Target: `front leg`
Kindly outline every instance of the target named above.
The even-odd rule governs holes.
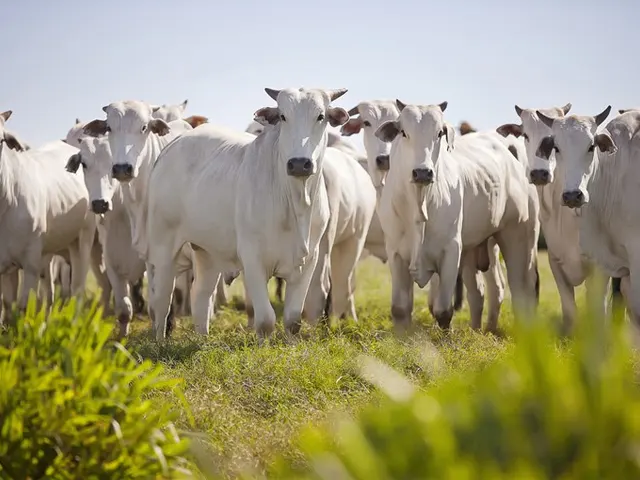
[[[569,335],[573,328],[576,312],[576,308],[574,288],[570,283],[563,271],[558,260],[549,251],[548,258],[549,263],[560,297],[563,320],[562,330],[564,335]]]
[[[266,270],[257,253],[257,249],[251,245],[247,245],[245,249],[239,252],[242,265],[243,265],[243,277],[245,286],[247,307],[251,306],[251,310],[253,313],[253,322],[251,322],[257,334],[260,343],[270,336],[275,329],[276,315],[270,302],[268,290],[268,278]],[[287,286],[287,292],[290,290]]]
[[[444,329],[449,329],[453,314],[453,298],[459,269],[461,252],[461,245],[459,239],[447,247],[441,259],[439,267],[440,285],[439,294],[434,309],[435,317],[439,326]]]
[[[414,301],[413,292],[413,280],[409,270],[409,264],[402,258],[398,252],[389,252],[388,257],[389,265],[391,273],[392,285],[391,314],[395,325],[403,327],[410,326]]]
[[[302,311],[309,289],[310,284],[318,263],[319,247],[316,247],[309,256],[299,272],[289,276],[286,280],[286,285],[284,308],[284,327],[291,333],[296,334],[300,330],[301,324],[301,317]],[[320,316],[322,313],[323,303],[320,307]]]

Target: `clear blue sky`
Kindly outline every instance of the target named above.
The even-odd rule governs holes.
[[[406,103],[450,102],[445,117],[455,125],[464,118],[481,130],[517,120],[513,105],[544,107],[572,102],[576,113],[596,114],[609,104],[615,109],[640,105],[640,68],[637,32],[640,10],[633,0],[613,0],[606,2],[567,0],[506,1],[324,0],[309,2],[286,0],[256,1],[209,1],[128,0],[47,2],[43,0],[4,0],[0,20],[3,43],[0,73],[0,110],[13,109],[8,127],[34,146],[63,137],[77,116],[84,120],[103,117],[102,106],[116,100],[139,99],[154,103],[176,103],[189,98],[187,114],[205,114],[211,121],[244,130],[258,107],[273,104],[262,88],[305,87],[348,88],[349,92],[336,103],[348,109],[363,99],[398,97]]]

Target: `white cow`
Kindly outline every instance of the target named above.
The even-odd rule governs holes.
[[[30,290],[36,290],[42,266],[43,257],[69,249],[72,271],[71,287],[73,295],[83,294],[96,227],[95,216],[89,212],[87,195],[82,178],[64,171],[65,162],[77,149],[60,141],[53,142],[40,148],[24,151],[18,139],[4,130],[4,123],[12,115],[9,111],[0,114],[0,181],[4,185],[0,202],[0,273],[5,273],[12,268],[23,268],[23,286],[18,305],[21,310],[25,308]],[[54,299],[50,297],[46,301],[50,306]]]
[[[385,234],[392,277],[392,316],[398,324],[410,322],[413,305],[412,279],[421,287],[425,286],[436,272],[440,278],[433,310],[438,325],[448,329],[453,314],[452,301],[462,250],[475,251],[490,238],[495,237],[504,256],[515,312],[519,318],[532,314],[535,307],[535,251],[538,234],[536,193],[528,187],[522,166],[498,139],[488,136],[464,136],[453,145],[454,129],[444,121],[443,113],[447,106],[447,101],[439,105],[407,105],[395,100],[400,114],[397,120],[386,121],[374,133],[379,139],[392,144],[386,184],[381,193],[378,211]]]
[[[146,214],[144,205],[147,192],[148,176],[153,164],[163,148],[182,133],[192,130],[191,126],[183,120],[176,120],[168,123],[161,119],[152,118],[152,108],[146,103],[139,101],[118,101],[102,107],[107,116],[106,120],[93,120],[84,126],[83,133],[95,137],[107,135],[112,158],[111,176],[120,182],[123,200],[130,222],[133,243],[135,248],[135,240],[146,228]],[[148,290],[153,292],[153,272],[147,268]],[[149,314],[155,326],[156,322],[154,311],[150,303]],[[171,330],[172,324],[163,318],[160,323]],[[180,261],[182,270],[177,273],[185,271],[190,266]],[[186,252],[182,257],[188,261],[190,254]],[[170,195],[171,190],[167,190],[164,195]]]
[[[111,177],[112,156],[106,136],[95,138],[86,135],[79,143],[79,152],[70,157],[66,166],[67,170],[74,173],[82,169],[84,180],[90,199],[92,212],[102,217],[99,227],[107,275],[114,294],[115,314],[119,323],[119,333],[122,338],[127,335],[134,312],[129,285],[135,284],[143,278],[145,264],[132,244],[131,228],[127,211],[125,207],[121,185]]]
[[[612,109],[610,105],[604,111],[594,117],[573,115],[562,117],[549,115],[543,110],[536,111],[537,117],[548,129],[549,134],[541,139],[536,150],[537,156],[551,163],[555,160],[557,165],[555,182],[560,182],[557,189],[562,210],[574,213],[579,208],[578,222],[579,232],[578,241],[572,248],[580,251],[596,265],[592,286],[595,290],[593,297],[588,297],[594,307],[602,314],[606,311],[606,304],[603,300],[605,280],[604,273],[621,279],[621,288],[626,298],[631,315],[636,322],[640,321],[640,282],[638,278],[640,271],[640,252],[635,229],[639,224],[636,205],[629,199],[636,190],[640,172],[638,165],[640,158],[640,111],[633,109],[624,110],[622,114],[611,120],[604,130],[598,131]]]
[[[341,132],[344,137],[363,132],[363,139],[366,152],[367,168],[375,186],[380,194],[385,181],[386,174],[389,170],[389,160],[390,144],[383,141],[376,137],[375,132],[384,122],[397,120],[401,113],[394,101],[376,100],[361,102],[349,111],[352,118],[342,127]],[[488,252],[488,271],[484,274],[489,292],[488,330],[495,330],[504,293],[504,282],[502,278],[499,260],[499,253],[492,245]],[[480,327],[484,300],[480,280],[476,274],[477,261],[465,275],[468,284],[472,285],[472,290],[467,292],[471,308],[472,325],[475,329]],[[463,297],[462,266],[456,280],[456,285],[454,299],[454,309],[459,310],[462,306]],[[437,274],[432,280],[429,298],[429,308],[434,316],[434,303],[437,296],[438,283]],[[475,262],[468,252],[467,259],[470,264]],[[486,260],[482,266],[482,270],[487,270]]]
[[[261,340],[274,330],[276,317],[268,296],[267,281],[274,274],[287,281],[284,309],[284,325],[290,332],[299,330],[302,309],[317,261],[320,240],[329,222],[329,207],[322,169],[327,140],[327,124],[340,125],[349,118],[345,109],[330,106],[331,102],[344,94],[347,90],[290,89],[280,90],[264,89],[277,103],[277,107],[263,107],[255,113],[256,120],[276,126],[257,136],[206,124],[183,135],[164,150],[155,165],[149,181],[147,236],[139,242],[155,272],[155,290],[152,301],[158,314],[157,339],[163,339],[162,316],[168,311],[176,252],[188,241],[194,246],[194,294],[192,303],[197,332],[207,333],[211,314],[210,295],[222,272],[242,270],[246,289],[254,310],[254,326]],[[169,187],[178,193],[168,202],[163,196]]]
[[[559,292],[563,317],[563,330],[567,335],[572,329],[576,313],[574,289],[586,281],[588,299],[602,299],[602,306],[606,301],[606,292],[600,291],[598,284],[601,280],[593,275],[593,264],[583,253],[580,247],[579,218],[576,211],[562,207],[562,196],[566,172],[558,155],[552,155],[548,158],[541,158],[538,152],[538,148],[544,138],[551,134],[550,128],[542,122],[536,112],[541,112],[549,118],[563,118],[572,107],[569,102],[566,106],[543,109],[523,109],[516,105],[515,110],[521,120],[521,124],[505,124],[497,128],[497,132],[505,137],[512,135],[524,138],[527,155],[527,176],[530,182],[537,187],[540,206],[540,218],[541,226],[547,246],[549,264]]]

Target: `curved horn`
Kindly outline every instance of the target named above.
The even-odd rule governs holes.
[[[348,111],[349,116],[354,116],[359,114],[359,111],[358,106],[356,106],[354,107]]]
[[[438,105],[440,108],[443,113],[446,109],[448,105],[448,103],[449,102],[445,101]]]
[[[598,126],[604,122],[604,121],[608,116],[611,110],[611,105],[609,105],[606,109],[594,117],[595,121]]]
[[[569,112],[572,107],[572,104],[570,103],[568,103],[562,107],[561,108],[562,112],[563,110],[563,115],[565,115]]]
[[[396,105],[399,110],[401,111],[407,106],[403,102],[398,99],[396,99]]]
[[[521,115],[523,111],[523,109],[516,104],[515,106],[515,110],[518,116],[522,116]]]
[[[0,116],[6,121],[10,118],[12,114],[12,110],[7,110],[7,111],[0,113]]]
[[[108,105],[107,106],[103,106],[102,108],[103,112],[107,113]]]
[[[280,93],[280,90],[273,89],[269,88],[264,88],[265,92],[275,101],[277,101],[278,94]]]
[[[552,128],[554,120],[555,119],[546,116],[538,110],[536,110],[536,113],[539,118],[544,124],[550,128]]]
[[[76,125],[81,123],[80,119],[76,117],[75,122]]]
[[[342,89],[337,89],[328,91],[329,96],[332,102],[333,101],[334,101],[342,96],[348,92],[348,89],[344,88],[340,88]]]

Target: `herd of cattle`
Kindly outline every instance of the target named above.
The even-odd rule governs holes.
[[[462,284],[466,287],[472,327],[480,328],[486,289],[489,303],[487,330],[495,330],[507,283],[518,319],[534,314],[540,294],[536,250],[541,227],[547,243],[549,262],[561,298],[564,328],[569,333],[576,314],[574,289],[585,281],[590,298],[607,314],[607,277],[614,278],[633,320],[640,319],[640,221],[634,195],[640,183],[640,109],[622,110],[605,125],[611,106],[596,116],[568,115],[572,104],[550,108],[515,108],[520,121],[479,133],[463,122],[458,135],[445,118],[447,101],[436,105],[408,105],[400,101],[364,100],[348,111],[332,104],[348,90],[294,89],[264,90],[276,104],[258,109],[245,133],[212,124],[203,115],[183,116],[187,104],[154,106],[140,101],[117,101],[102,108],[107,118],[75,123],[64,138],[33,149],[5,127],[12,111],[0,113],[0,272],[5,322],[15,301],[24,310],[30,290],[38,291],[38,299],[52,305],[56,282],[64,298],[84,293],[86,276],[91,268],[102,291],[102,303],[119,321],[121,335],[127,335],[132,314],[146,310],[141,281],[146,274],[148,285],[148,312],[158,341],[171,331],[174,315],[191,314],[198,333],[207,334],[215,306],[226,304],[225,288],[242,273],[248,321],[262,339],[273,331],[277,319],[266,288],[270,277],[277,277],[280,297],[284,280],[284,326],[295,334],[303,317],[312,324],[327,314],[357,318],[354,302],[356,264],[368,252],[389,265],[392,280],[391,315],[396,324],[405,325],[412,320],[414,282],[422,288],[430,282],[429,309],[440,327],[447,328],[462,302]],[[344,137],[362,132],[366,155],[361,155]],[[22,270],[22,289],[18,296],[18,271]]]

